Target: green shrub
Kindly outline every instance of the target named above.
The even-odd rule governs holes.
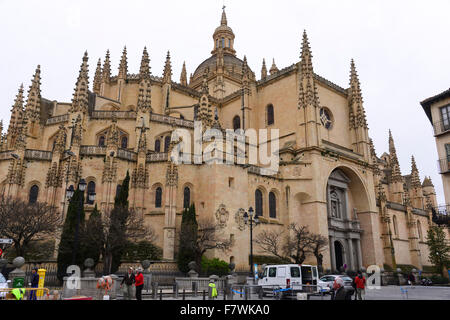
[[[227,275],[229,272],[229,267],[228,263],[224,261],[217,258],[209,259],[202,257],[202,271],[208,275],[208,276],[212,275],[223,276]]]
[[[124,249],[124,253],[122,256],[122,260],[132,261],[155,260],[161,260],[162,254],[162,250],[158,247],[148,241],[141,241],[137,243],[128,242],[128,243]]]
[[[434,275],[430,277],[431,280],[433,284],[447,284],[449,283],[449,279],[446,278],[439,275]]]
[[[405,274],[410,274],[412,270],[412,269],[416,269],[418,272],[418,268],[412,265],[405,265],[399,264],[398,263],[397,268],[399,268],[403,271],[401,272]]]
[[[392,272],[393,270],[393,269],[390,265],[386,264],[383,265],[384,270],[388,272]]]

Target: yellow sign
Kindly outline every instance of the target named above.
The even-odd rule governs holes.
[[[45,280],[46,269],[38,269],[37,274],[38,272],[39,277],[38,288],[44,288],[44,284]],[[37,290],[37,294],[36,295],[37,297],[41,297],[43,294],[43,290]]]

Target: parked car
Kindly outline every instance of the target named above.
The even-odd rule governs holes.
[[[8,288],[8,284],[4,276],[0,272],[0,289],[4,289]],[[0,299],[5,299],[6,295],[6,292],[0,292]]]
[[[324,283],[328,286],[329,290],[328,292],[331,292],[333,285],[334,281],[337,277],[341,277],[343,279],[344,283],[344,287],[347,291],[347,293],[351,295],[354,294],[355,289],[352,287],[353,279],[348,276],[344,275],[326,275],[322,277],[319,280]]]

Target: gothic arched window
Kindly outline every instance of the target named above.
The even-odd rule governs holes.
[[[235,131],[241,128],[241,121],[239,116],[235,116],[233,119],[233,128]]]
[[[162,188],[160,187],[158,187],[155,192],[155,207],[157,208],[161,208],[162,206]]]
[[[128,145],[128,138],[126,136],[122,136],[121,141],[121,148],[123,149],[127,149]]]
[[[255,216],[263,216],[263,197],[262,193],[258,188],[255,192]]]
[[[117,197],[119,194],[121,189],[121,185],[119,183],[116,188],[116,193],[115,197]]]
[[[155,139],[155,152],[159,153],[160,151],[161,153],[161,142],[158,138],[156,141]]]
[[[190,189],[189,187],[185,187],[184,189],[183,202],[183,208],[189,208],[190,206]]]
[[[275,193],[271,192],[269,194],[269,217],[272,218],[276,218],[277,214],[276,213],[276,198]]]
[[[393,224],[394,234],[397,238],[398,236],[398,228],[397,219],[395,215],[393,217]]]
[[[105,135],[104,137],[103,135],[99,137],[98,146],[100,147],[104,147],[105,145]]]
[[[267,125],[273,125],[274,123],[274,106],[271,104],[270,103],[267,107]]]
[[[166,136],[164,140],[164,151],[166,154],[169,150],[169,147],[171,139],[171,137],[170,136]]]
[[[38,195],[39,193],[39,187],[37,185],[33,185],[30,189],[29,196],[29,203],[32,204],[37,202]]]
[[[87,186],[87,203],[89,204],[93,204],[94,202],[89,200],[89,194],[95,193],[95,183],[94,181],[90,181]]]

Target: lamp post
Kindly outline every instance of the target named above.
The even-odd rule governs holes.
[[[249,225],[250,233],[250,273],[254,282],[255,278],[253,263],[253,226],[254,226],[258,225],[259,221],[258,216],[253,217],[254,215],[254,211],[252,207],[251,206],[248,210],[248,214],[246,211],[243,216],[245,224]]]
[[[78,189],[81,193],[78,200],[77,217],[75,232],[74,241],[74,246],[72,254],[72,264],[75,265],[76,263],[76,258],[78,253],[79,239],[79,234],[80,220],[81,212],[83,205],[84,192],[86,189],[87,184],[85,180],[81,179],[78,185]],[[69,200],[71,201],[74,194],[74,188],[72,184],[66,191],[66,195]]]

